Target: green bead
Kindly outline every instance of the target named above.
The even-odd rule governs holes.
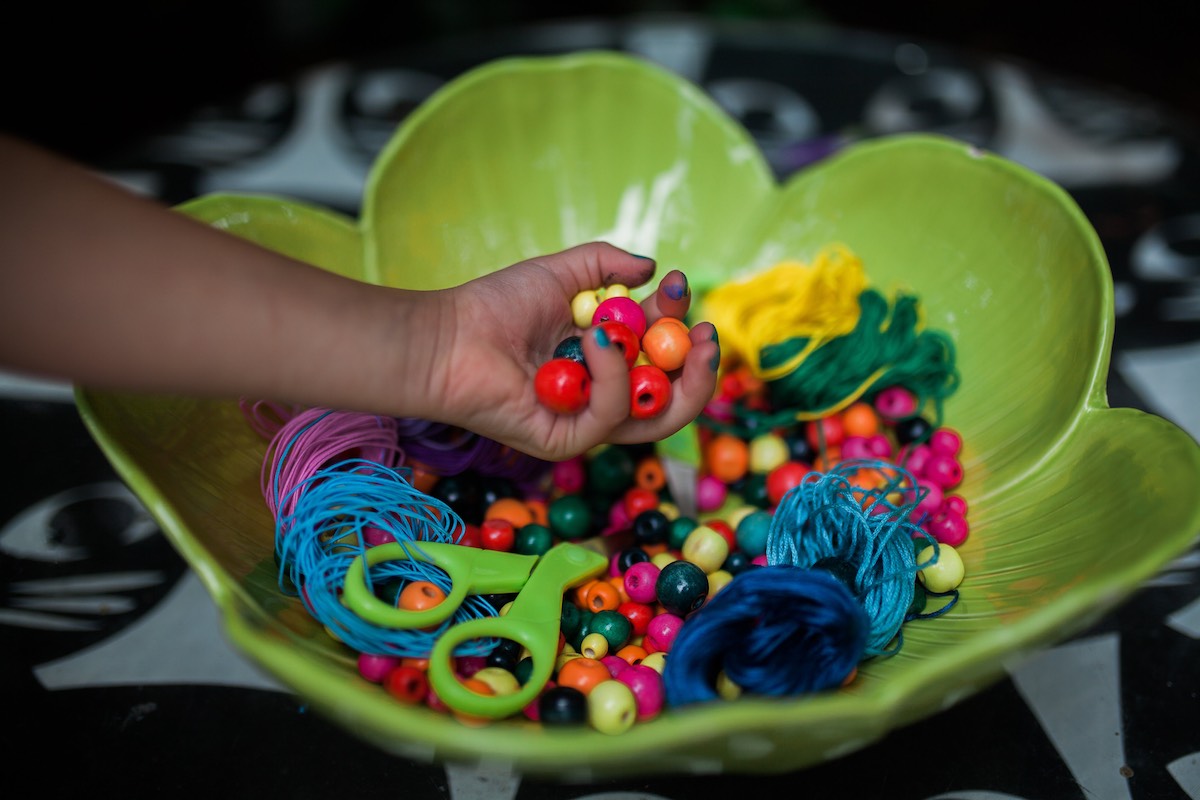
[[[588,487],[590,491],[610,496],[622,492],[633,484],[636,466],[630,454],[622,447],[610,445],[593,456],[588,465]]]
[[[767,490],[765,474],[757,473],[749,473],[744,480],[741,491],[743,502],[764,509],[770,506],[770,500]]]
[[[548,508],[548,520],[552,531],[564,539],[575,540],[585,537],[590,529],[591,516],[587,503],[582,496],[575,494],[563,496],[552,501]]]
[[[593,631],[592,625],[595,614],[592,612],[584,609],[580,611],[580,623],[573,635],[566,636],[568,641],[574,649],[578,652],[582,644],[582,640]]]
[[[526,684],[530,678],[532,674],[534,666],[532,657],[526,656],[517,663],[514,674],[518,681],[522,686]]]
[[[917,580],[913,598],[907,611],[907,615],[919,615],[923,613],[927,605],[927,596],[922,585]]]
[[[739,548],[752,558],[766,553],[768,536],[773,517],[769,512],[759,509],[743,517],[736,529],[736,540]]]
[[[615,653],[627,644],[632,634],[632,625],[629,619],[615,610],[603,610],[595,613],[590,621],[589,628],[589,633],[599,633],[608,641],[610,653]]]
[[[685,560],[677,560],[667,565],[661,570],[656,585],[657,598],[667,611],[680,617],[685,617],[702,606],[707,597],[709,588],[707,575],[701,567]]]
[[[697,520],[687,517],[681,516],[672,521],[668,538],[668,545],[671,550],[681,550],[688,536],[699,524]]]
[[[545,554],[553,545],[553,535],[550,529],[545,526],[535,523],[530,523],[517,530],[514,542],[514,552],[523,555],[533,555],[540,556]]]
[[[582,623],[581,610],[569,600],[564,598],[560,616],[560,629],[564,635],[569,640],[576,633]]]

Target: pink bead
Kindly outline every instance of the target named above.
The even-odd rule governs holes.
[[[586,477],[583,457],[576,457],[565,461],[555,463],[553,469],[553,479],[555,487],[565,493],[572,494],[580,492],[584,486]]]
[[[630,664],[618,656],[614,655],[607,655],[599,660],[608,667],[610,674],[613,678],[618,678],[620,674],[629,669],[630,669]]]
[[[540,708],[539,710],[540,693],[523,708],[522,712],[527,719],[536,722],[540,722]],[[554,685],[552,681],[543,689],[543,692]]]
[[[661,674],[653,668],[640,664],[631,666],[617,675],[616,679],[628,686],[634,695],[638,711],[638,719],[643,721],[656,717],[664,705],[665,689]]]
[[[657,602],[656,585],[661,569],[650,561],[634,563],[626,572],[624,578],[624,585],[626,593],[633,602],[652,604]]]
[[[882,459],[891,459],[895,453],[891,442],[886,435],[880,434],[876,434],[867,438],[867,448],[873,458]]]
[[[394,536],[389,532],[373,526],[367,526],[363,528],[363,539],[366,546],[371,547],[394,542],[395,540]]]
[[[953,456],[934,452],[929,458],[922,471],[922,477],[930,482],[935,483],[945,490],[952,489],[961,483],[963,476],[963,471],[961,466]]]
[[[767,566],[768,564],[767,557],[764,553],[760,555],[756,556],[751,560],[751,563],[757,566]]]
[[[723,399],[714,399],[704,407],[703,414],[717,421],[729,423],[734,421],[734,405],[731,401]]]
[[[698,510],[702,512],[714,511],[720,508],[726,500],[728,488],[722,481],[711,475],[705,475],[699,479],[697,484],[696,501]]]
[[[941,543],[954,547],[958,547],[968,538],[969,526],[965,518],[956,514],[944,512],[938,512],[925,526],[926,530]]]
[[[965,500],[961,495],[945,495],[941,511],[948,513],[953,513],[963,517],[967,516],[968,505]]]
[[[618,577],[622,575],[619,564],[620,552],[615,552],[610,558],[609,568],[608,572],[610,577]]]
[[[623,323],[633,330],[639,340],[645,333],[647,326],[645,314],[639,303],[627,297],[615,297],[607,299],[600,303],[593,315],[592,322],[593,327],[609,320]]]
[[[477,672],[486,666],[486,658],[483,656],[456,656],[455,661],[456,671],[459,676],[463,678],[467,678],[471,677]]]
[[[400,659],[395,657],[374,654],[360,653],[358,660],[358,669],[363,678],[373,683],[382,683],[390,671],[400,664]]]
[[[943,427],[935,430],[930,436],[929,445],[934,452],[956,457],[962,449],[962,438],[957,432],[949,428]]]
[[[679,616],[669,613],[661,613],[651,619],[642,644],[648,652],[668,652],[684,621]]]
[[[932,452],[927,445],[919,444],[918,445],[907,447],[902,450],[900,454],[900,463],[910,472],[915,476],[919,478],[923,476],[924,470],[932,454]]]
[[[894,386],[883,390],[877,395],[874,401],[874,406],[877,412],[887,421],[892,421],[910,416],[917,410],[916,397],[908,390],[899,386]]]
[[[918,521],[925,517],[929,517],[935,514],[940,510],[943,500],[943,490],[936,484],[922,480],[917,483],[925,492],[924,497],[918,501],[916,508],[913,514],[914,519]]]
[[[842,459],[867,459],[875,457],[869,446],[867,438],[859,436],[849,436],[842,442],[840,454]]]
[[[618,499],[610,508],[608,517],[609,527],[613,530],[624,530],[630,527],[632,523],[628,515],[623,499]]]

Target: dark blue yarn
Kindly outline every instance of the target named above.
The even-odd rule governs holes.
[[[716,699],[715,682],[720,671],[749,695],[788,696],[838,687],[863,658],[870,624],[865,610],[845,585],[825,570],[788,566],[766,566],[740,573],[698,611],[688,617],[675,640],[665,662],[664,679],[668,705],[679,706]]]

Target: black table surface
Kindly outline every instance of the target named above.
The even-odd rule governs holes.
[[[1183,555],[1094,628],[1013,667],[998,684],[861,751],[801,772],[770,776],[653,777],[568,784],[516,775],[506,768],[412,762],[382,753],[315,714],[226,643],[211,599],[83,429],[66,385],[0,374],[0,433],[11,468],[0,502],[0,643],[4,698],[0,739],[10,775],[25,764],[51,763],[29,794],[59,796],[97,789],[120,796],[340,797],[366,792],[441,798],[723,797],[747,789],[757,795],[968,799],[1200,798],[1200,552]],[[215,190],[279,193],[355,214],[367,168],[399,121],[444,81],[495,57],[597,48],[639,53],[698,83],[751,131],[781,178],[853,141],[907,130],[952,135],[1022,163],[1059,183],[1075,198],[1102,238],[1114,275],[1117,317],[1109,390],[1110,404],[1152,411],[1200,437],[1200,150],[1195,129],[1155,102],[1021,62],[977,55],[914,40],[829,28],[726,25],[666,19],[531,26],[492,36],[318,65],[291,80],[252,85],[224,104],[199,109],[177,128],[113,149],[91,165],[133,189],[172,204]]]

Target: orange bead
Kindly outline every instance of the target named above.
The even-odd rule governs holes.
[[[638,645],[629,644],[619,650],[615,655],[631,665],[639,664],[648,654],[645,648]]]
[[[435,607],[445,600],[445,594],[437,585],[427,581],[414,581],[405,586],[401,592],[397,604],[399,608],[412,611],[421,611]]]
[[[665,471],[659,458],[652,455],[644,458],[638,463],[635,472],[635,482],[638,487],[656,493],[665,487],[666,483]]]
[[[413,667],[422,671],[427,671],[429,662],[428,658],[407,657],[402,657],[400,663],[401,666]]]
[[[484,520],[500,519],[510,522],[514,528],[518,529],[533,522],[533,514],[524,501],[513,497],[502,497],[494,501],[488,508],[484,516]]]
[[[587,594],[591,589],[596,582],[597,584],[597,579],[591,579],[583,583],[571,590],[571,596],[575,605],[582,609],[587,609]]]
[[[597,580],[589,584],[584,596],[584,608],[594,613],[604,610],[616,610],[622,602],[620,593],[614,585],[604,580]]]
[[[534,523],[549,527],[548,514],[548,506],[546,502],[540,499],[526,500],[526,505],[530,512]]]
[[[618,590],[619,605],[631,601],[624,587],[624,576],[614,576],[607,579],[607,582],[613,585]]]
[[[584,694],[589,694],[593,687],[603,681],[611,679],[611,674],[607,666],[602,661],[585,657],[570,659],[559,670],[556,679],[557,686],[569,686],[576,689]]]
[[[667,373],[681,368],[692,346],[686,325],[680,320],[670,317],[663,317],[652,324],[644,333],[641,340],[641,348],[653,364]]]
[[[749,448],[745,441],[734,435],[725,433],[719,434],[709,441],[704,450],[705,464],[709,473],[725,484],[733,483],[744,477],[749,465]]]
[[[842,427],[846,436],[868,437],[877,434],[880,429],[879,419],[875,410],[871,404],[861,401],[852,404],[842,412]]]
[[[425,465],[415,461],[409,461],[407,465],[411,468],[412,472],[411,481],[412,486],[419,491],[427,494],[431,492],[434,487],[439,480],[439,476],[433,472]]]
[[[480,727],[487,724],[491,721],[489,718],[470,714],[452,709],[453,716],[460,722],[471,727]],[[472,691],[481,695],[490,696],[494,694],[492,687],[482,680],[473,677],[462,679],[462,684]]]

